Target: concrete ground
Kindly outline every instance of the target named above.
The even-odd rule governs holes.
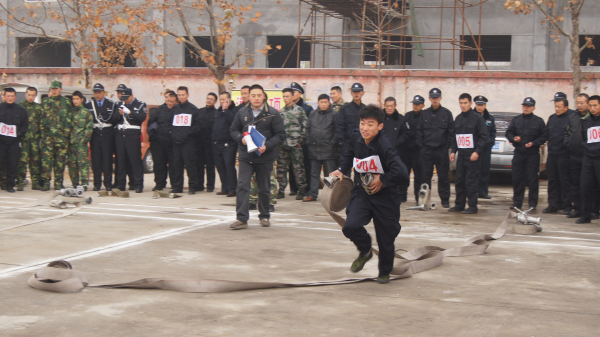
[[[546,205],[546,185],[542,184],[538,216],[543,216],[543,232],[533,236],[514,235],[510,229],[505,237],[492,243],[485,255],[446,258],[442,266],[386,285],[369,282],[347,285],[263,290],[215,294],[184,293],[156,290],[103,289],[89,288],[77,293],[63,294],[39,291],[27,286],[26,281],[33,272],[51,260],[64,259],[71,261],[76,269],[85,272],[92,283],[131,281],[147,277],[299,282],[353,277],[348,268],[358,253],[318,202],[302,203],[289,196],[277,203],[270,228],[259,228],[257,214],[253,210],[249,230],[231,231],[228,226],[235,218],[235,199],[204,192],[176,199],[151,199],[152,175],[145,175],[146,192],[125,199],[113,197],[94,197],[94,202],[71,216],[5,231],[1,231],[29,220],[60,215],[61,210],[45,206],[26,208],[22,207],[48,194],[27,189],[16,194],[0,193],[0,336],[340,336],[598,336],[600,329],[600,221],[580,226],[562,215],[542,215],[541,211]],[[500,224],[510,205],[511,187],[507,179],[495,182],[491,189],[492,200],[480,200],[480,214],[473,216],[450,213],[441,208],[426,212],[403,210],[414,202],[402,204],[401,222],[402,230],[396,241],[396,248],[410,249],[425,245],[455,247],[474,235],[490,233]],[[359,275],[377,276],[376,256]]]

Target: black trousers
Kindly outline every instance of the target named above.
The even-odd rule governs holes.
[[[183,190],[184,182],[184,166],[187,171],[188,179],[188,185],[191,190],[196,190],[199,183],[196,152],[196,143],[193,141],[189,141],[182,144],[177,144],[173,143],[173,165],[172,172],[173,179],[171,182],[172,188],[176,190]]]
[[[529,187],[528,201],[529,207],[536,207],[538,203],[539,185],[539,173],[540,157],[539,152],[532,154],[521,154],[515,152],[512,161],[513,198],[513,204],[520,208],[521,208],[524,200],[525,187]]]
[[[237,220],[244,222],[249,221],[249,200],[251,180],[252,176],[256,173],[256,181],[258,193],[258,201],[259,219],[270,219],[270,214],[269,210],[270,202],[270,179],[273,168],[273,162],[263,163],[251,163],[244,161],[239,161],[239,172],[236,190],[236,198]]]
[[[307,186],[310,188],[312,175],[311,172],[311,160],[309,157],[309,145],[302,145],[304,160],[304,166]],[[294,175],[292,164],[290,164],[289,169],[289,180],[290,192],[294,193],[298,193],[298,188],[296,183],[295,174]]]
[[[100,133],[93,132],[92,135],[90,144],[91,152],[92,167],[94,178],[94,187],[101,188],[103,181],[105,188],[112,188],[113,160],[115,136],[114,132]]]
[[[407,168],[409,176],[412,169],[414,175],[413,188],[416,202],[418,203],[418,197],[420,189],[422,174],[420,166],[420,151],[418,148],[412,150],[401,153],[400,156],[401,159]],[[410,184],[410,180],[400,186],[400,192],[401,197],[406,197],[408,194],[408,188]]]
[[[438,178],[438,193],[443,204],[449,202],[450,194],[449,169],[449,156],[448,149],[444,146],[436,148],[429,147],[423,147],[420,152],[420,161],[422,172],[422,179],[421,183],[427,183],[431,189],[431,182],[433,174],[433,167],[436,167]]]
[[[480,167],[481,163],[479,158],[477,161],[470,161],[470,154],[461,154],[457,153],[457,160],[455,188],[456,192],[455,207],[459,209],[464,209],[468,197],[468,207],[471,208],[477,209],[478,198],[479,194],[479,183]]]
[[[115,175],[113,187],[114,186],[120,185],[118,183],[118,177],[119,167],[120,165],[118,155],[117,157],[116,142],[113,148],[113,152],[115,156],[114,166],[114,170],[113,170]],[[126,175],[128,179],[128,185],[133,188],[133,175],[131,166],[128,160],[126,160],[124,164],[126,171]],[[115,138],[116,140],[116,136],[115,134]]]
[[[490,148],[485,150],[481,153],[479,157],[479,161],[481,162],[480,166],[479,189],[479,196],[489,196],[489,189],[490,171],[492,150]]]
[[[319,186],[321,181],[321,176],[322,166],[324,169],[324,175],[326,178],[329,174],[337,169],[336,162],[334,159],[328,160],[323,160],[311,159],[311,172],[312,176],[311,179],[311,183],[307,192],[306,195],[317,199],[319,190]]]
[[[212,141],[199,140],[196,145],[197,169],[198,182],[195,189],[200,191],[204,190],[205,181],[204,177],[206,171],[206,190],[214,190],[215,180],[215,167],[214,156],[213,152]]]
[[[117,183],[118,187],[124,189],[126,184],[127,168],[128,164],[131,171],[130,181],[129,186],[137,188],[143,188],[144,183],[143,180],[144,175],[143,164],[141,157],[141,147],[140,134],[124,134],[117,132],[116,134],[115,141],[117,157],[118,162],[119,162],[117,174]]]
[[[400,197],[396,188],[386,188],[380,192],[373,195],[369,196],[360,185],[356,185],[352,191],[352,195],[346,209],[347,219],[342,230],[345,236],[353,242],[361,253],[367,253],[371,248],[372,244],[370,235],[364,227],[373,219],[379,251],[379,272],[383,275],[387,275],[392,271],[395,251],[394,242],[400,232],[401,228],[399,221],[400,215]]]
[[[18,169],[18,164],[21,152],[19,142],[16,142],[12,144],[4,144],[0,143],[0,168],[5,164],[7,169],[6,174],[6,189],[14,188],[16,181]]]
[[[237,174],[235,166],[238,147],[236,143],[232,141],[228,142],[221,142],[217,141],[213,143],[213,152],[215,165],[221,181],[221,191],[228,193],[236,193],[237,179]]]
[[[575,212],[582,212],[582,196],[581,191],[582,165],[583,157],[574,157],[570,156],[570,170],[572,186],[570,197],[573,203],[573,208]],[[600,188],[598,184],[594,184],[594,191],[592,201],[592,211],[597,213],[600,209]]]
[[[168,176],[172,186],[174,181],[173,172],[173,146],[172,142],[166,142],[158,140],[151,141],[150,149],[152,154],[153,162],[154,180],[157,187],[161,188],[165,188],[167,183],[167,178]]]
[[[560,211],[566,208],[572,207],[572,201],[570,197],[572,186],[572,182],[569,169],[570,167],[570,155],[568,154],[557,155],[549,154],[546,165],[546,170],[548,178],[548,200],[549,206]]]
[[[582,168],[580,180],[581,188],[582,212],[582,217],[590,218],[592,211],[597,211],[595,203],[595,192],[596,186],[600,186],[600,158],[594,158],[584,155],[582,163]]]

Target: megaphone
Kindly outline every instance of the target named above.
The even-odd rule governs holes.
[[[244,134],[243,135],[246,142],[248,154],[249,153],[253,152],[259,149],[253,141],[249,132],[244,132]]]

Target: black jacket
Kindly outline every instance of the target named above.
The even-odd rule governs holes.
[[[340,160],[340,166],[339,170],[342,172],[348,172],[353,166],[354,158],[363,159],[375,155],[379,156],[384,172],[380,177],[381,182],[388,188],[382,189],[380,193],[398,193],[398,186],[409,181],[409,178],[406,167],[401,160],[396,150],[383,130],[368,144],[365,143],[364,139],[357,129],[352,135],[349,143]],[[362,187],[361,179],[355,179],[355,190],[362,191],[366,193]],[[359,173],[355,172],[358,178]]]
[[[330,108],[324,111],[318,109],[313,111],[307,122],[306,129],[307,138],[309,150],[309,158],[317,160],[336,160],[336,153],[335,130],[335,119],[336,115],[331,106]]]
[[[313,107],[305,103],[304,99],[302,98],[301,97],[297,103],[295,103],[295,104],[303,108],[308,118],[309,116],[310,118],[310,113],[314,110]]]
[[[135,98],[130,104],[126,104],[122,102],[117,103],[115,107],[117,111],[112,115],[117,117],[115,117],[116,123],[114,123],[118,125],[120,124],[127,125],[126,121],[133,126],[141,126],[146,119],[147,113],[147,104]],[[141,135],[141,129],[125,129],[119,130],[117,127],[117,131],[119,134],[132,135]],[[119,108],[124,105],[130,110],[130,114],[124,114],[122,117],[119,113]]]
[[[336,143],[343,148],[345,143],[348,143],[354,131],[359,128],[360,123],[359,116],[360,110],[365,106],[362,102],[359,106],[353,101],[345,104],[340,110],[336,119]]]
[[[588,129],[592,127],[596,127],[600,126],[600,117],[596,117],[590,114],[581,120],[581,128],[582,144],[585,155],[594,158],[600,158],[600,142],[588,143]]]
[[[404,123],[405,117],[396,110],[392,115],[385,114],[383,131],[399,154],[403,152],[402,150],[404,141],[404,138],[402,134],[402,126]]]
[[[248,104],[249,103],[242,103],[244,102],[240,103],[239,105],[235,106],[235,108],[230,111],[232,111],[234,116],[237,115],[237,114],[239,111],[240,110]]]
[[[178,126],[172,125],[171,133],[172,137],[173,143],[178,144],[182,144],[187,143],[196,139],[201,130],[200,124],[201,122],[199,114],[198,109],[195,105],[188,101],[181,104],[177,104],[173,109],[173,117],[172,121],[175,121],[176,116],[183,114],[188,114],[191,118],[191,126]]]
[[[405,114],[404,119],[402,126],[403,150],[404,152],[408,152],[418,150],[419,148],[416,141],[416,137],[419,120],[422,115],[422,111],[416,114],[415,111],[410,111]]]
[[[416,139],[417,145],[421,148],[426,146],[434,148],[440,147],[449,148],[452,146],[455,136],[454,129],[454,123],[452,113],[447,109],[441,106],[435,111],[431,106],[421,112],[421,117],[418,122]]]
[[[491,150],[495,144],[495,140],[497,132],[495,122],[495,118],[485,109],[483,115],[482,115],[487,128],[487,135],[488,133],[486,150]]]
[[[455,135],[469,134],[472,135],[473,141],[473,148],[459,148],[456,137],[453,140],[452,153],[456,153],[458,151],[460,155],[470,155],[474,152],[481,154],[486,148],[488,144],[487,141],[488,137],[486,124],[482,116],[472,109],[457,116],[456,120],[454,122]]]
[[[590,115],[589,111],[584,115],[580,115],[582,114],[577,111],[570,116],[569,115],[569,120],[564,132],[564,142],[567,146],[571,157],[576,158],[582,158],[584,153],[582,143],[583,142],[581,130],[581,123],[584,118]]]
[[[525,115],[526,114],[521,114],[512,119],[506,132],[506,137],[512,144],[515,148],[515,153],[524,154],[539,154],[539,147],[545,143],[548,139],[547,131],[543,119],[533,114]],[[521,142],[514,142],[515,136],[521,136]],[[526,149],[525,145],[530,142],[534,143],[532,147]]]
[[[212,138],[213,142],[217,142],[221,143],[226,142],[234,142],[233,138],[231,138],[230,132],[230,128],[234,118],[234,114],[231,110],[227,109],[224,110],[220,109],[216,111],[216,113],[212,130]]]
[[[19,142],[22,137],[25,136],[29,126],[29,118],[26,110],[20,105],[15,103],[9,104],[5,102],[0,104],[0,122],[9,126],[13,126],[16,128],[9,128],[16,131],[15,137],[11,136],[0,135],[0,143],[5,144],[13,144]],[[8,126],[2,125],[2,127],[6,133],[11,133],[6,131]]]
[[[117,118],[119,116],[119,112],[115,102],[105,97],[101,107],[98,106],[98,102],[93,98],[84,104],[84,107],[88,109],[94,120],[94,124],[100,123],[111,124],[116,124]],[[104,134],[114,132],[114,128],[109,127],[100,129],[101,128],[93,127],[93,133],[98,134]],[[96,114],[94,114],[94,106],[95,108]]]
[[[201,126],[200,127],[200,135],[199,140],[204,143],[212,143],[212,131],[214,123],[215,115],[217,110],[214,106],[210,108],[206,107],[199,109],[199,117]]]
[[[549,117],[548,122],[546,126],[546,132],[548,136],[548,155],[567,155],[569,152],[568,148],[567,143],[564,142],[564,133],[567,126],[570,118],[573,114],[568,111],[561,115],[553,114]]]
[[[255,119],[251,109],[251,105],[242,107],[236,115],[230,128],[230,135],[239,144],[239,160],[251,163],[266,163],[275,161],[278,156],[277,147],[284,142],[286,135],[282,118],[278,111],[271,107],[265,104]],[[243,133],[248,131],[248,125],[254,125],[257,130],[266,138],[265,142],[266,150],[263,154],[259,156],[253,152],[248,154],[247,146],[242,144]]]
[[[173,109],[169,109],[166,104],[163,104],[158,107],[157,111],[150,115],[148,123],[148,133],[150,138],[150,142],[155,142],[157,141],[166,144],[170,144],[172,141],[172,137],[171,133],[173,121]]]

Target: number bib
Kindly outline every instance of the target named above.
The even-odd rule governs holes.
[[[17,137],[17,130],[15,125],[10,125],[0,122],[0,135],[11,137]]]
[[[600,126],[595,126],[597,127],[592,127],[588,128],[587,132],[587,136],[588,138],[587,143],[595,143],[600,142]]]
[[[190,114],[177,114],[179,115],[174,115],[173,124],[173,126],[191,126],[192,119],[192,115]]]
[[[385,174],[379,158],[376,154],[375,156],[371,156],[363,159],[354,158],[354,162],[353,166],[356,171],[360,173],[366,173]]]
[[[473,135],[471,134],[457,134],[456,137],[457,144],[458,148],[465,149],[467,149],[474,148]]]

